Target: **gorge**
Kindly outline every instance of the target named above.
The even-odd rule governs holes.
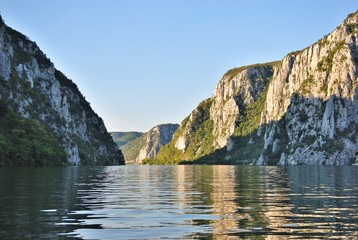
[[[113,138],[120,140],[124,140],[129,139],[126,141],[117,141],[116,143],[123,153],[126,163],[139,164],[148,161],[156,157],[160,149],[165,145],[171,141],[173,134],[179,125],[177,124],[161,124],[154,127],[145,133],[131,132],[117,132],[111,133]],[[122,138],[117,138],[120,136]]]
[[[358,150],[358,77],[358,11],[349,15],[344,22],[332,32],[305,49],[287,54],[281,61],[253,65],[231,69],[222,78],[217,85],[212,97],[204,101],[186,118],[182,122],[170,143],[162,148],[155,159],[150,163],[161,164],[194,163],[217,164],[297,165],[302,164],[335,165],[355,164]]]
[[[76,165],[113,165],[124,164],[124,159],[122,154],[116,147],[102,120],[93,110],[79,90],[76,84],[70,80],[61,72],[55,68],[53,64],[33,41],[29,40],[26,36],[7,26],[0,16],[0,131],[0,166],[42,166],[65,165],[71,164]]]
[[[297,165],[306,164],[329,165],[342,165],[355,164],[358,151],[358,12],[349,15],[344,22],[332,32],[305,49],[289,53],[280,61],[245,66],[232,69],[225,73],[217,85],[211,98],[202,101],[179,126],[174,125],[167,131],[162,131],[160,126],[154,128],[135,142],[136,152],[130,158],[139,164],[146,157],[145,163],[154,164],[174,164],[183,163],[216,164]],[[40,166],[73,164],[78,165],[103,165],[124,164],[123,154],[114,143],[102,120],[93,110],[76,85],[57,69],[36,44],[24,35],[9,27],[0,18],[0,129],[0,166],[16,166],[31,165]]]

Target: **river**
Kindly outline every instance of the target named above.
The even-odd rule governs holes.
[[[280,167],[238,166],[114,166],[110,167],[27,168],[0,168],[0,239],[201,239],[335,239],[358,238],[358,166],[300,166]]]

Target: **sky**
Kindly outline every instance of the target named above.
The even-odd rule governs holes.
[[[147,131],[156,125],[166,123],[180,123],[202,100],[211,97],[216,85],[224,73],[231,68],[252,64],[280,60],[289,52],[302,49],[312,44],[341,24],[348,14],[356,11],[358,7],[358,0],[223,0],[27,0],[0,0],[0,13],[7,25],[21,32],[37,43],[42,51],[51,59],[57,69],[61,71],[70,79],[75,82],[94,110],[104,121],[108,131]]]

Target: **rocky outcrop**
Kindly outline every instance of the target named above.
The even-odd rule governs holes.
[[[156,157],[159,151],[164,145],[168,143],[172,140],[173,134],[179,126],[178,124],[163,124],[156,126],[151,129],[146,133],[139,137],[129,142],[121,147],[127,163],[135,163],[139,164],[145,159],[151,159]]]
[[[213,136],[214,140],[213,145],[216,148],[221,148],[226,146],[229,137],[233,135],[241,114],[240,111],[244,109],[244,107],[254,103],[258,97],[260,92],[265,88],[273,74],[273,65],[276,63],[270,63],[266,64],[256,65],[234,69],[225,74],[224,76],[217,85],[212,98],[213,103],[210,109],[210,118],[213,122]]]
[[[253,105],[260,96],[261,92],[266,89],[272,77],[274,66],[278,63],[272,62],[273,63],[259,64],[231,69],[222,78],[217,85],[212,97],[204,101],[183,121],[178,129],[175,133],[172,141],[160,151],[157,157],[159,163],[176,163],[185,160],[194,160],[209,155],[218,149],[225,147],[229,140],[231,144],[230,137],[235,134],[240,123],[246,115],[246,107]]]
[[[107,131],[102,120],[92,109],[78,89],[76,85],[63,74],[55,68],[53,64],[39,48],[35,42],[30,41],[27,37],[5,25],[1,18],[0,21],[0,100],[8,105],[17,114],[24,118],[38,119],[46,127],[62,146],[67,155],[68,161],[73,164],[98,164],[103,165],[120,164],[124,163],[123,157],[120,151],[119,152],[111,137]]]
[[[357,43],[358,33],[358,12],[349,15],[345,21],[331,33],[312,45],[300,51],[290,53],[279,62],[255,65],[233,69],[227,72],[219,82],[212,97],[201,104],[182,123],[174,135],[173,140],[159,152],[157,159],[162,163],[172,163],[170,159],[177,163],[186,160],[207,163],[257,164],[261,165],[314,164],[340,165],[355,163],[358,159],[358,47]]]
[[[358,105],[357,99],[358,85],[358,47],[357,43],[358,31],[358,13],[353,13],[345,21],[330,34],[326,36],[311,46],[301,51],[286,56],[275,73],[273,80],[270,84],[262,117],[262,124],[265,128],[264,133],[264,150],[256,164],[266,164],[272,161],[276,164],[319,164],[336,165],[349,164],[355,162],[355,155],[358,149],[357,137],[358,121],[357,117]],[[269,159],[272,153],[280,158],[275,160]],[[279,130],[281,136],[273,137]]]
[[[173,134],[178,127],[180,125],[176,124],[162,124],[164,125],[159,125],[153,128],[148,132],[145,135],[146,140],[146,144],[141,148],[139,154],[136,158],[137,162],[142,160],[146,158],[152,158],[156,157],[157,153],[159,152],[160,148],[166,144],[171,141]]]

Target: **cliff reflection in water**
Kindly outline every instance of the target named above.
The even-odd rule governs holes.
[[[38,169],[0,169],[0,239],[190,239],[297,239],[358,238],[358,168],[353,166],[332,167],[316,166],[268,167],[248,166],[118,166],[114,167],[89,167]]]
[[[69,230],[56,224],[63,220],[63,216],[65,216],[72,210],[75,205],[77,188],[76,182],[81,178],[78,173],[78,168],[0,168],[0,239],[56,239],[57,234],[64,233]]]
[[[222,217],[212,222],[214,239],[238,239],[244,237],[252,237],[256,239],[278,239],[297,238],[301,239],[314,238],[326,239],[331,237],[336,239],[358,236],[358,215],[357,211],[358,201],[357,168],[347,167],[297,166],[284,168],[276,167],[238,167],[216,166],[214,172],[212,198],[213,213]]]
[[[314,238],[341,238],[358,235],[357,197],[358,192],[357,167],[317,167],[307,166],[283,167],[231,166],[128,166],[117,168],[107,168],[97,185],[92,185],[91,191],[85,191],[86,198],[93,199],[92,203],[86,202],[87,208],[92,210],[88,212],[74,211],[70,217],[83,216],[83,212],[89,215],[88,219],[80,219],[81,225],[73,233],[85,240],[97,235],[99,239],[118,239],[119,235],[121,239],[173,238],[190,239],[195,238],[238,239],[247,237],[261,239]],[[99,224],[102,229],[91,229],[90,224]],[[95,201],[96,205],[91,206]]]

